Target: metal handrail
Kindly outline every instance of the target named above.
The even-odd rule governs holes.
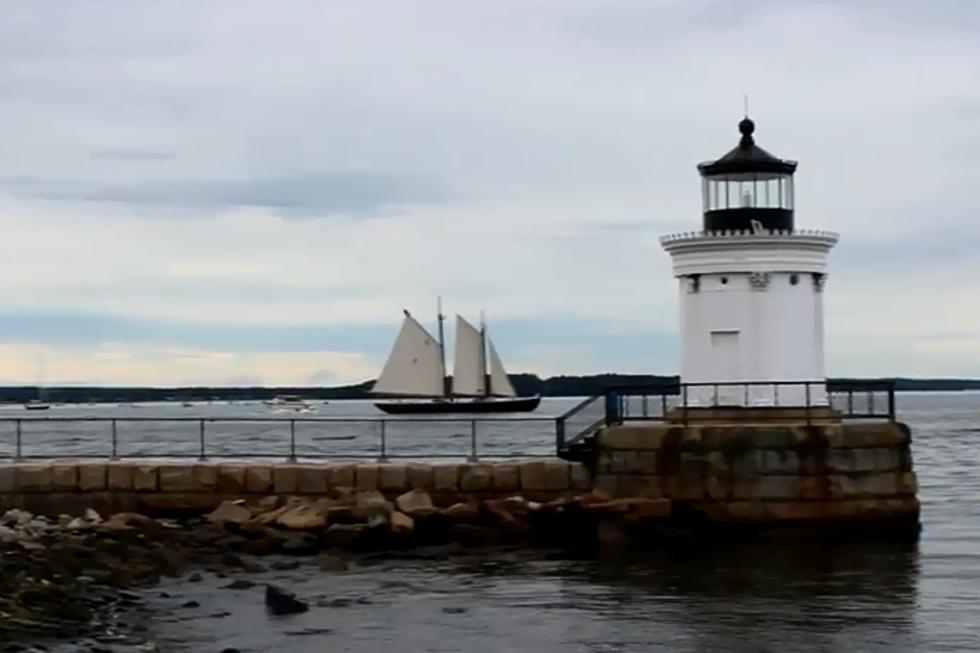
[[[107,424],[109,450],[104,457],[109,460],[119,460],[124,458],[185,459],[207,460],[212,459],[283,458],[291,462],[300,459],[375,459],[380,462],[396,459],[442,458],[449,459],[464,457],[473,463],[485,458],[523,458],[550,457],[554,454],[481,452],[480,432],[482,427],[520,423],[554,424],[554,417],[507,417],[458,419],[415,417],[408,419],[393,418],[321,417],[157,417],[137,416],[115,417],[81,416],[76,417],[50,416],[11,417],[1,416],[0,424],[12,424],[14,432],[12,460],[55,459],[68,457],[49,453],[30,455],[25,453],[25,429],[44,424],[98,423]],[[192,452],[172,452],[123,456],[120,450],[120,427],[128,423],[145,424],[196,424],[196,450]],[[406,425],[422,423],[463,426],[468,437],[468,450],[465,454],[442,451],[410,454],[393,453],[389,446],[389,430],[392,425]],[[208,424],[260,424],[288,428],[288,444],[281,453],[236,452],[232,453],[217,453],[209,447]],[[334,427],[339,424],[369,424],[377,426],[375,451],[364,451],[321,453],[301,451],[297,441],[297,425]],[[322,440],[349,441],[357,439],[359,435],[343,436],[318,438]],[[69,458],[91,458],[100,456],[76,455]]]
[[[884,379],[850,379],[834,381],[815,380],[748,382],[703,382],[647,385],[626,385],[607,388],[605,392],[607,399],[612,396],[616,397],[617,410],[607,418],[606,424],[610,425],[632,419],[654,420],[665,418],[668,411],[667,397],[681,397],[678,405],[671,407],[681,411],[682,422],[686,424],[690,411],[708,408],[780,408],[803,409],[808,424],[817,410],[832,407],[834,395],[846,395],[846,408],[838,410],[843,418],[856,419],[868,418],[896,420],[896,381]],[[770,388],[772,392],[772,404],[752,406],[752,388]],[[780,405],[780,388],[802,389],[804,394],[802,405],[797,399]],[[724,403],[722,389],[742,388],[741,402]],[[642,397],[644,402],[642,414],[638,417],[631,416],[629,401],[633,397]],[[711,401],[706,404],[691,402],[692,390],[697,397],[697,389],[709,389]],[[649,414],[647,401],[648,397],[661,397],[661,415]],[[868,411],[855,410],[855,395],[866,394]],[[885,393],[886,407],[881,411],[876,410],[875,393]],[[814,388],[821,388],[827,397],[825,402],[814,401]]]

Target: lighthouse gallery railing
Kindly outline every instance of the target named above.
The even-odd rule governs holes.
[[[603,426],[635,421],[663,421],[669,419],[685,423],[697,410],[735,408],[775,408],[799,411],[801,420],[807,421],[819,417],[821,411],[833,410],[843,419],[872,419],[892,421],[896,420],[895,381],[888,379],[841,379],[828,381],[742,382],[720,383],[689,383],[671,382],[643,385],[609,386],[601,393],[585,399],[558,419],[556,426],[557,450],[561,452],[583,440]]]

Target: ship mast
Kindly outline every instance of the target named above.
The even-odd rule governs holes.
[[[447,397],[451,395],[448,376],[446,370],[445,344],[444,325],[445,317],[442,311],[441,297],[437,297],[438,336],[438,340],[440,356],[441,371],[443,382],[443,396]]]
[[[480,349],[481,361],[481,370],[484,382],[484,397],[490,397],[492,393],[491,383],[492,384],[491,376],[488,369],[487,344],[487,332],[484,311],[480,312],[480,327],[481,345]]]

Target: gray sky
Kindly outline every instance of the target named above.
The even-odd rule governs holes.
[[[7,270],[0,301],[0,380],[34,381],[38,353],[43,353],[47,380],[128,383],[343,382],[375,375],[393,339],[404,306],[428,321],[440,293],[449,312],[486,313],[509,368],[541,373],[676,372],[676,287],[657,237],[698,227],[701,207],[695,163],[719,156],[735,144],[745,94],[763,148],[798,161],[797,226],[841,231],[827,286],[828,369],[831,374],[980,375],[980,308],[976,182],[980,172],[980,8],[964,0],[839,2],[696,0],[366,0],[230,0],[142,2],[115,0],[0,0],[0,234],[0,257]]]

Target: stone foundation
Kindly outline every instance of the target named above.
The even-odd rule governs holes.
[[[908,427],[896,422],[813,423],[809,425],[746,421],[723,424],[695,423],[685,426],[668,423],[614,426],[603,430],[597,435],[596,491],[616,497],[666,498],[672,500],[674,521],[688,528],[735,532],[799,529],[851,539],[869,535],[889,539],[918,537],[920,509],[910,447],[911,437]]]
[[[156,512],[212,510],[226,500],[263,496],[326,496],[338,489],[381,492],[391,497],[413,489],[426,490],[438,505],[451,505],[463,497],[490,498],[518,494],[531,500],[545,501],[592,489],[591,479],[583,466],[556,459],[542,459],[484,463],[362,463],[340,462],[306,463],[214,462],[162,463],[145,461],[10,463],[0,465],[0,509],[20,508],[41,514],[77,514],[89,507],[101,512]]]

